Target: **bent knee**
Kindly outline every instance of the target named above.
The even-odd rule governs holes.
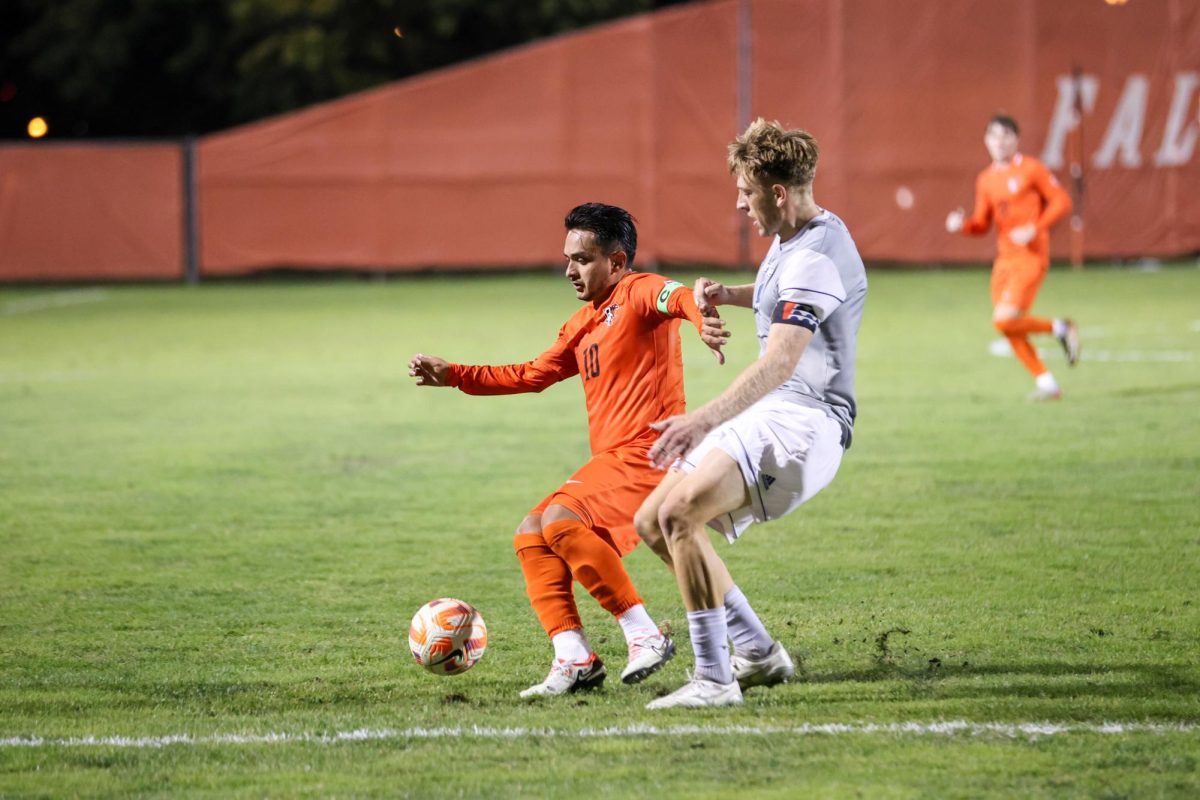
[[[525,517],[518,526],[513,537],[513,548],[518,554],[525,548],[545,546],[545,541],[541,532],[541,515],[532,514]]]
[[[527,534],[538,534],[540,535],[543,523],[541,514],[529,514],[520,522],[515,531],[516,535]]]
[[[548,546],[540,532],[526,532],[518,531],[514,536],[512,542],[514,551],[519,555],[524,551],[532,549],[543,548],[547,548]]]
[[[635,513],[634,520],[634,527],[641,540],[652,547],[663,538],[658,519],[658,508],[648,509],[644,506]]]
[[[992,322],[993,326],[1002,333],[1008,333],[1011,326],[1018,322],[1024,313],[1021,309],[1015,306],[1003,305],[996,308],[993,313]]]
[[[698,524],[702,526],[707,520],[699,519],[701,513],[695,497],[685,491],[670,495],[659,509],[657,517],[658,526],[663,533],[672,539],[690,532]]]
[[[558,503],[552,503],[543,511],[538,522],[539,526],[544,528],[556,522],[569,521],[583,521],[577,513],[566,506]]]

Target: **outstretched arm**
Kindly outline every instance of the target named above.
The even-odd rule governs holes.
[[[409,375],[415,378],[415,383],[419,386],[430,386],[441,387],[446,386],[450,365],[443,359],[418,353],[409,361]]]
[[[701,276],[696,282],[694,289],[694,295],[695,303],[703,314],[716,314],[716,305],[733,305],[748,308],[753,308],[753,283],[734,286],[728,286]]]
[[[538,392],[577,373],[578,368],[567,344],[561,336],[553,346],[533,360],[524,363],[498,366],[453,364],[437,357],[418,354],[409,361],[409,372],[418,386],[457,387],[466,394],[479,395],[493,395]]]
[[[659,310],[673,317],[688,319],[696,327],[701,339],[710,349],[719,364],[725,364],[725,358],[721,348],[726,342],[730,334],[724,327],[724,322],[719,316],[715,308],[706,313],[701,310],[695,300],[694,294],[681,285],[672,281],[664,288],[665,302],[660,295]]]

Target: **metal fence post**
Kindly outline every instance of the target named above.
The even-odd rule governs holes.
[[[196,166],[196,136],[188,136],[182,140],[183,182],[183,219],[184,229],[183,234],[184,278],[187,285],[197,285],[200,280],[199,249],[199,221],[198,182]]]
[[[740,135],[749,126],[752,104],[752,64],[753,60],[752,43],[752,0],[739,0],[737,8],[737,58],[736,99],[737,129],[734,135]],[[750,266],[751,258],[750,227],[745,224],[739,224],[738,253],[738,267],[745,268]]]

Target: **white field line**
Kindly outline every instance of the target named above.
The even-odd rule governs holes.
[[[0,315],[5,316],[36,312],[46,310],[103,301],[108,299],[108,293],[105,289],[91,289],[71,290],[42,295],[37,295],[23,299],[10,301],[0,305]]]
[[[1196,353],[1189,350],[1138,350],[1120,351],[1087,349],[1085,346],[1082,358],[1083,362],[1126,362],[1130,363],[1147,362],[1166,362],[1170,363],[1189,362],[1196,359]],[[990,355],[1002,358],[1012,358],[1013,352],[1007,340],[998,339],[991,342],[988,349]],[[1040,357],[1061,356],[1061,350],[1048,351],[1039,347],[1034,347]]]
[[[1200,723],[1153,723],[1145,722],[1063,723],[1041,722],[1009,723],[985,723],[958,720],[940,722],[800,724],[795,726],[709,725],[684,725],[660,726],[645,724],[598,728],[572,729],[476,726],[393,729],[362,729],[331,733],[286,733],[193,735],[189,734],[138,737],[118,736],[92,736],[63,738],[21,737],[0,738],[0,748],[99,747],[124,748],[160,748],[175,745],[242,745],[295,743],[329,745],[351,742],[391,740],[454,739],[566,739],[694,736],[760,736],[789,737],[859,735],[925,736],[993,736],[1015,739],[1032,739],[1070,734],[1129,735],[1200,734]]]
[[[1190,351],[1182,350],[1160,350],[1153,351],[1084,351],[1083,360],[1095,362],[1189,362],[1195,360],[1196,354]]]

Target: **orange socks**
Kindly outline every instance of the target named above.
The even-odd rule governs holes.
[[[1046,372],[1046,367],[1037,354],[1035,349],[1027,338],[1023,336],[1009,336],[1008,339],[1014,354],[1031,374],[1035,377]]]
[[[997,320],[992,323],[1008,340],[1015,355],[1032,375],[1036,377],[1046,372],[1046,367],[1027,338],[1028,334],[1053,332],[1053,322],[1048,319],[1024,316],[1013,319]]]
[[[1031,334],[1044,334],[1053,332],[1053,322],[1048,319],[1024,316],[1012,319],[994,321],[994,327],[1007,337],[1018,336],[1025,336]]]
[[[593,531],[577,520],[561,520],[544,526],[542,534],[550,549],[569,566],[570,572],[607,611],[617,616],[642,602],[616,551]]]
[[[552,637],[561,632],[583,627],[574,598],[572,574],[565,561],[553,552],[540,533],[517,533],[514,538],[514,546],[525,580],[526,590],[534,611],[547,634]]]

